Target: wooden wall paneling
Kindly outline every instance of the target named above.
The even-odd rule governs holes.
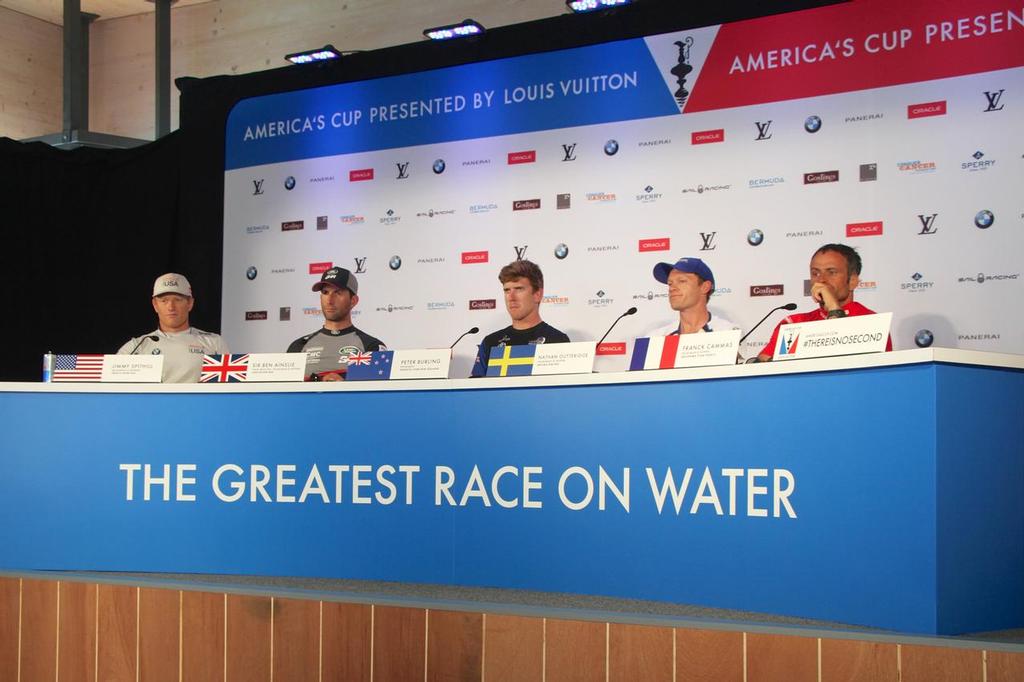
[[[225,671],[225,595],[221,593],[183,591],[181,598],[181,679],[190,682],[223,682]]]
[[[57,597],[58,581],[24,579],[22,586],[20,666],[20,679],[27,682],[38,680],[56,680],[57,652],[58,602]]]
[[[181,641],[180,633],[181,619],[181,594],[178,590],[146,588],[141,588],[139,596],[139,682],[179,682]]]
[[[533,618],[507,615],[487,614],[484,625],[484,679],[488,682],[541,682],[543,678],[544,632],[544,622],[542,618]]]
[[[1019,682],[1024,680],[1024,653],[1020,653],[996,651],[987,651],[987,682]]]
[[[482,675],[483,639],[483,615],[479,613],[432,610],[428,614],[427,669],[427,682],[457,682],[481,680]]]
[[[676,668],[677,680],[689,682],[744,682],[744,666],[743,633],[734,631],[676,628]]]
[[[423,680],[425,661],[426,611],[422,609],[387,606],[376,606],[374,610],[373,649],[373,682],[405,682],[409,680]]]
[[[371,662],[371,617],[372,607],[368,604],[362,604],[323,602],[322,649],[322,682],[369,682]]]
[[[650,682],[673,682],[673,632],[672,628],[612,623],[609,630],[608,677],[610,682],[630,682],[634,680],[644,680]]]
[[[12,578],[0,577],[0,671],[17,671],[18,659],[18,645],[21,583],[19,578]]]
[[[888,643],[834,639],[821,639],[821,682],[899,682],[897,645]]]
[[[982,682],[984,673],[983,668],[983,652],[977,649],[945,648],[934,646],[910,645],[901,645],[901,682]]]
[[[268,682],[271,678],[272,614],[272,601],[270,597],[228,594],[227,599],[226,632],[226,682]]]
[[[274,603],[273,651],[273,680],[318,680],[320,675],[320,652],[321,640],[320,601],[277,598]]]
[[[604,680],[606,675],[606,623],[548,619],[546,623],[546,640],[545,649],[546,671],[545,678],[547,682],[590,682],[594,680]]]
[[[814,638],[769,634],[747,633],[747,682],[816,682],[818,678],[818,640]]]
[[[60,27],[0,6],[0,136],[22,139],[61,131],[62,125],[62,36]]]
[[[57,665],[58,669],[57,682],[95,682],[97,669],[97,585],[80,582],[63,581],[59,583],[59,611]]]
[[[104,682],[115,681],[135,681],[137,674],[138,650],[138,588],[133,586],[98,584],[97,679]]]

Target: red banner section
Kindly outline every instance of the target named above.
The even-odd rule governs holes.
[[[1024,65],[1024,3],[1005,0],[948,0],[893,2],[886,0],[857,0],[844,4],[722,25],[684,109],[688,113],[795,99],[946,78],[1015,67]]]

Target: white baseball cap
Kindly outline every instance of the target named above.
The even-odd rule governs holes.
[[[167,273],[157,278],[154,283],[153,292],[153,298],[164,294],[173,293],[188,297],[192,297],[192,290],[189,282],[185,276],[175,273]]]

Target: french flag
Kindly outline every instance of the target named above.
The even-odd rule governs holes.
[[[640,370],[674,368],[679,342],[679,334],[663,337],[645,337],[637,338],[634,345],[629,371]]]

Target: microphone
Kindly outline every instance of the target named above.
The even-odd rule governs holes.
[[[598,347],[607,337],[620,320],[627,316],[634,315],[637,311],[637,307],[631,307],[616,319],[597,343]]]
[[[150,340],[154,342],[159,342],[159,338],[157,335],[153,334],[142,337],[128,355],[134,355],[135,353],[145,340]]]
[[[793,311],[797,309],[797,305],[791,302],[774,308],[771,310],[740,339],[740,344],[759,326],[771,315],[775,312],[779,310]]]
[[[480,331],[479,327],[475,326],[470,329],[462,334],[451,344],[450,349],[453,349],[456,344],[463,338],[467,335],[476,334]]]

